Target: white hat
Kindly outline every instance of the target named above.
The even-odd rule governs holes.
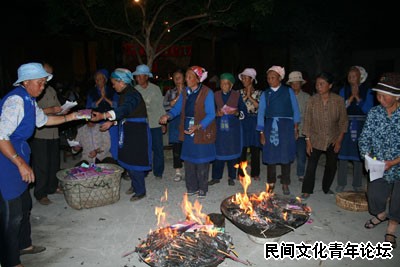
[[[283,80],[285,76],[285,71],[284,67],[273,65],[275,66],[270,67],[267,71],[266,73],[268,74],[268,72],[273,71],[279,74],[280,78],[280,80]]]
[[[239,74],[238,75],[239,80],[243,81],[241,76],[243,75],[251,77],[255,82],[255,84],[257,84],[256,75],[257,74],[255,69],[253,68],[245,68],[243,72]]]
[[[299,71],[292,71],[288,76],[288,80],[286,84],[290,85],[290,83],[295,82],[301,82],[303,86],[306,82],[303,78],[302,75],[303,74]]]
[[[52,74],[48,73],[47,73],[42,64],[38,63],[28,63],[20,66],[17,71],[18,73],[18,80],[12,85],[16,86],[20,85],[21,82],[28,80],[38,79],[47,77],[47,81],[51,80],[53,76]]]
[[[360,84],[364,83],[366,80],[368,76],[368,74],[365,69],[366,68],[364,68],[360,66],[352,66],[358,69],[360,73]]]

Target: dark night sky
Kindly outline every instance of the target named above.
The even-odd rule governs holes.
[[[397,29],[398,27],[398,11],[394,6],[394,1],[383,0],[372,3],[370,1],[348,0],[338,0],[334,1],[326,1],[327,4],[332,5],[331,12],[327,13],[331,20],[343,19],[349,23],[345,30],[353,33],[353,36],[379,43],[381,41],[394,41],[399,34]],[[15,0],[7,3],[7,6],[3,6],[0,10],[0,20],[2,27],[2,32],[8,36],[14,36],[25,37],[37,35],[46,35],[46,27],[44,27],[46,20],[46,9],[43,4],[44,0],[29,1],[25,0]],[[300,2],[306,4],[312,9],[315,5],[315,2],[309,0],[305,0]],[[277,5],[281,5],[281,8],[285,8],[285,0],[278,0]],[[319,3],[324,2],[324,0],[320,0]]]

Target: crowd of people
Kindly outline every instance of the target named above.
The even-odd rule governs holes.
[[[345,84],[337,93],[332,91],[335,79],[330,72],[322,72],[315,76],[315,94],[310,95],[301,89],[306,82],[299,70],[290,71],[287,80],[285,67],[275,65],[268,68],[264,74],[268,87],[257,89],[257,71],[253,68],[246,68],[236,76],[242,85],[239,90],[232,89],[237,81],[234,74],[225,72],[220,75],[218,91],[204,84],[209,74],[202,66],[190,66],[186,70],[178,69],[171,75],[174,86],[163,95],[161,88],[151,81],[153,75],[148,65],[138,65],[133,73],[125,68],[117,68],[109,74],[108,70],[100,69],[94,73],[94,87],[87,91],[85,108],[92,110],[91,120],[78,126],[72,151],[81,152],[82,163],[107,163],[118,164],[126,170],[126,177],[132,182],[127,194],[131,195],[130,201],[138,201],[146,197],[146,177],[151,172],[156,179],[164,179],[165,164],[163,134],[168,133],[168,141],[172,146],[174,182],[185,181],[187,195],[195,195],[199,198],[206,198],[210,186],[220,183],[227,165],[227,182],[231,186],[245,173],[235,165],[249,161],[248,172],[252,180],[265,180],[268,191],[274,192],[279,178],[283,195],[291,195],[291,164],[296,163],[296,177],[302,184],[300,197],[306,201],[314,192],[317,165],[321,155],[327,155],[321,187],[325,194],[335,194],[331,187],[337,174],[336,192],[343,192],[347,186],[348,166],[353,166],[352,185],[354,191],[363,192],[366,184],[370,213],[375,216],[366,222],[365,227],[371,229],[385,221],[389,221],[384,240],[396,246],[396,230],[400,217],[400,172],[399,123],[400,73],[385,73],[373,89],[365,84],[368,74],[362,66],[350,66]],[[61,112],[61,105],[55,89],[47,83],[53,77],[51,64],[47,63],[28,63],[20,66],[14,88],[0,101],[0,166],[4,171],[0,175],[0,249],[7,252],[0,255],[1,266],[21,266],[20,255],[42,252],[45,248],[31,244],[29,215],[32,205],[29,189],[34,186],[34,196],[41,205],[51,205],[48,195],[61,191],[55,175],[60,167],[60,140],[58,125],[77,120],[76,111]],[[382,178],[369,183],[364,182],[363,160],[366,154],[385,162],[385,171]],[[260,177],[260,161],[266,166],[267,177]],[[374,106],[374,90],[379,104]],[[281,172],[277,173],[278,164]]]

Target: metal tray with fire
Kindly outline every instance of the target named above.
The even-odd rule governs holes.
[[[229,257],[232,240],[230,236],[224,233],[214,231],[214,233],[204,229],[204,225],[202,226],[188,222],[181,224],[159,229],[148,234],[147,239],[142,241],[136,248],[136,252],[138,253],[141,260],[150,266],[155,267],[176,267],[180,266],[187,267],[215,267],[222,263],[227,256]]]
[[[222,214],[241,230],[250,235],[260,238],[274,238],[279,237],[297,228],[305,223],[309,220],[311,209],[297,198],[291,198],[270,193],[265,192],[257,193],[238,193],[223,200],[220,206]]]

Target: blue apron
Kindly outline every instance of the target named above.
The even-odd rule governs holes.
[[[230,160],[235,159],[240,157],[242,150],[241,126],[239,120],[236,116],[232,115],[224,115],[221,117],[216,117],[217,130],[216,135],[216,159],[221,160]]]

